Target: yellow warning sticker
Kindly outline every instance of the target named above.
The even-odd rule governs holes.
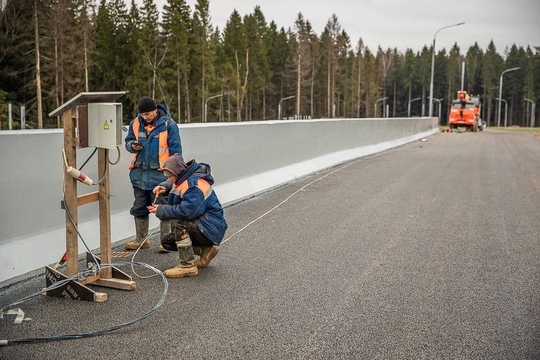
[[[107,120],[105,120],[104,123],[103,129],[105,130],[109,130],[109,125]]]

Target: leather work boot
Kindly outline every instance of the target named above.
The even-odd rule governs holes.
[[[132,241],[128,242],[124,245],[125,249],[130,250],[136,250],[140,247],[141,248],[149,248],[150,244],[148,238],[149,217],[135,217],[134,220],[135,220],[136,238]],[[141,245],[142,242],[142,247]]]
[[[198,268],[203,268],[207,267],[212,259],[218,254],[219,250],[220,249],[216,246],[212,246],[208,247],[203,247],[200,256],[200,258],[194,261],[194,263],[197,267]]]
[[[164,276],[168,278],[175,278],[188,277],[197,276],[198,274],[198,270],[197,266],[193,265],[189,267],[184,267],[181,265],[179,265],[175,267],[174,268],[168,269],[163,272]]]
[[[148,239],[145,240],[142,246],[139,245],[141,244],[141,241],[137,239],[134,240],[126,243],[125,242],[124,246],[126,250],[136,250],[140,247],[140,248],[145,249],[150,247],[150,244]]]

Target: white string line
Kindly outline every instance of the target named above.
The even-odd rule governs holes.
[[[135,258],[138,253],[144,244],[148,239],[149,242],[150,237],[156,233],[158,228],[157,226],[156,228],[147,235],[141,242],[136,250],[133,254],[131,260],[133,264],[135,262]],[[134,268],[132,263],[131,265],[131,269],[134,275],[142,279],[147,279],[158,275],[157,273],[152,275],[146,276],[142,276],[137,273]]]
[[[325,175],[320,177],[305,185],[290,195],[285,199],[277,205],[260,216],[247,224],[243,227],[231,235],[220,243],[223,244],[250,226],[270,213],[282,205],[299,192],[305,189],[316,182],[321,180],[328,176],[333,174],[346,168],[357,163],[363,159],[357,159],[357,160],[341,167]]]

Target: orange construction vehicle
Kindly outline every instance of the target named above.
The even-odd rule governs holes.
[[[452,102],[452,107],[451,107],[448,119],[448,125],[450,130],[461,128],[471,131],[475,131],[479,130],[482,131],[485,125],[480,116],[481,105],[479,96],[469,96],[466,91],[457,91],[457,99]]]

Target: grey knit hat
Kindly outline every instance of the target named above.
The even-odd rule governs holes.
[[[165,176],[174,176],[178,177],[188,168],[181,154],[176,153],[170,156],[165,162],[163,168],[163,172]]]

